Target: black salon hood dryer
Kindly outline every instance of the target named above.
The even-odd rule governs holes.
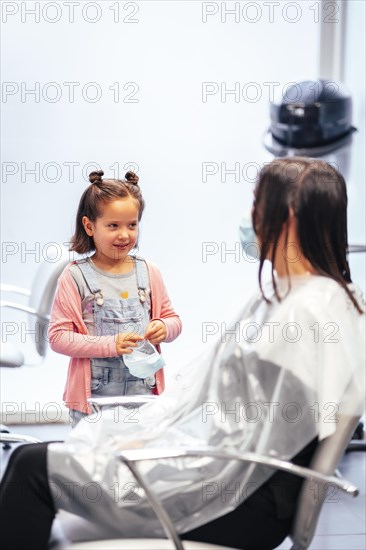
[[[338,82],[322,79],[312,81],[308,80],[290,84],[284,92],[280,101],[271,103],[270,108],[270,127],[264,136],[263,143],[266,149],[276,157],[296,156],[323,157],[350,144],[352,140],[352,135],[356,130],[352,125],[352,98],[344,85]]]
[[[352,98],[345,86],[339,82],[323,79],[294,82],[285,89],[280,100],[270,104],[270,126],[263,137],[263,146],[277,158],[297,156],[301,157],[320,158],[336,167],[348,181],[352,152],[352,143],[353,135],[356,129],[352,124]],[[365,252],[365,245],[354,245],[349,245],[349,252]]]

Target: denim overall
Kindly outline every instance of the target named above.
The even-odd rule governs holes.
[[[138,297],[125,299],[105,299],[94,272],[88,261],[80,259],[76,262],[83,275],[90,292],[94,295],[93,313],[94,321],[94,334],[98,336],[111,335],[116,335],[120,333],[135,332],[142,336],[145,332],[146,328],[150,321],[149,308],[150,300],[147,292],[149,277],[146,264],[143,259],[135,257],[135,269]],[[132,375],[124,363],[122,356],[102,358],[91,358],[91,397],[97,397],[108,396],[152,394],[155,386],[155,376],[144,379],[138,378]],[[75,410],[70,410],[73,428],[85,414]]]

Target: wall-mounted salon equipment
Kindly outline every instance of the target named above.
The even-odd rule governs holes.
[[[270,126],[263,136],[263,146],[276,157],[285,157],[300,156],[323,159],[338,169],[347,181],[349,175],[352,153],[352,144],[356,130],[352,123],[352,98],[346,87],[342,83],[323,79],[312,81],[310,80],[292,83],[278,100],[270,104]],[[366,252],[365,244],[352,244],[348,247],[350,252]]]

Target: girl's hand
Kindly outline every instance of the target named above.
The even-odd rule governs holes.
[[[158,320],[153,320],[148,325],[145,333],[144,338],[148,340],[153,344],[159,344],[164,341],[167,336],[167,330],[165,325],[162,321]]]
[[[133,349],[130,349],[136,347],[136,342],[141,341],[145,338],[136,333],[130,333],[121,333],[117,334],[116,339],[116,349],[117,355],[121,355],[128,354],[132,353]]]

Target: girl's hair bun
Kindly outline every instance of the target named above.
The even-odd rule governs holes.
[[[139,177],[134,172],[130,171],[129,171],[125,174],[125,178],[128,182],[133,184],[134,185],[138,185],[139,179]]]
[[[103,170],[97,170],[99,171],[94,171],[89,174],[89,181],[93,184],[103,183],[102,182],[102,177],[104,174]]]

